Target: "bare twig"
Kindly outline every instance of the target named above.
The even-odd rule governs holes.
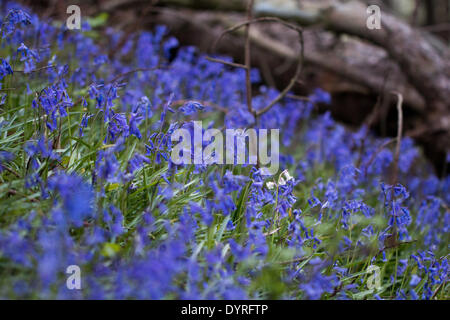
[[[395,242],[391,245],[389,245],[385,246],[378,251],[375,256],[376,257],[384,251],[388,249],[392,249],[400,247],[400,245],[407,244],[409,244],[417,242],[417,240],[412,240],[410,241]]]
[[[226,61],[221,59],[210,57],[204,57],[208,60],[212,62],[216,62],[219,63],[233,67],[238,68],[247,69],[247,67],[245,65],[237,63],[231,62]]]
[[[297,258],[292,260],[287,261],[283,261],[279,263],[283,265],[289,264],[301,262],[305,261],[313,256],[315,254],[311,254],[311,255],[304,257]]]
[[[159,66],[155,66],[157,67],[149,68],[137,68],[124,73],[120,74],[115,77],[110,81],[107,83],[110,84],[115,82],[119,79],[130,75],[137,72],[143,71],[153,71],[159,69],[163,69],[168,68],[170,67]]]
[[[41,71],[47,69],[54,68],[57,66],[53,65],[47,65],[49,66],[45,66],[38,68],[37,68],[26,73],[33,73]],[[23,70],[14,70],[14,72],[19,73],[25,73],[25,71]]]
[[[436,297],[438,293],[445,285],[447,281],[447,279],[446,279],[443,281],[442,282],[435,291],[432,296],[431,299],[432,300]]]
[[[304,96],[300,96],[291,94],[287,94],[286,97],[292,99],[302,101],[311,101],[311,98]]]
[[[251,73],[251,51],[250,38],[249,36],[251,24],[247,24],[245,28],[245,62],[246,70],[245,68],[246,88],[246,92],[247,108],[250,113],[254,113],[252,105],[252,96]],[[252,9],[253,11],[254,0],[249,0],[247,11],[247,19],[248,21],[252,20]]]
[[[397,95],[398,99],[397,106],[398,117],[397,136],[397,141],[394,159],[394,171],[392,179],[392,185],[396,184],[397,183],[398,173],[398,165],[400,153],[401,143],[402,139],[403,121],[403,110],[402,112],[403,97],[401,93],[397,92],[391,92],[396,95]]]
[[[251,23],[245,23],[237,25],[235,30],[233,27],[224,31],[213,44],[213,50],[225,34],[233,31],[238,29],[243,26],[245,26],[245,30],[244,34],[245,40],[245,60],[244,65],[225,61],[224,60],[208,57],[207,58],[209,61],[216,62],[235,67],[241,68],[245,70],[246,96],[247,107],[249,112],[255,115],[255,113],[252,107],[252,97],[251,74],[251,49],[249,33],[250,33],[250,27]],[[249,0],[247,11],[247,20],[252,22],[252,12],[253,8],[254,0]]]
[[[385,142],[379,147],[377,148],[376,152],[374,152],[372,156],[366,165],[364,169],[364,176],[367,176],[367,173],[368,169],[375,159],[378,154],[386,147],[390,144],[396,141],[396,138],[392,139],[391,139]]]
[[[235,66],[243,68],[246,70],[247,100],[248,109],[256,118],[268,111],[277,103],[283,99],[297,82],[302,70],[304,58],[304,48],[303,29],[300,27],[275,17],[262,17],[260,18],[252,19],[235,25],[223,31],[212,45],[212,50],[213,52],[217,45],[226,34],[234,32],[243,27],[246,27],[245,38],[246,36],[246,57],[245,66],[239,65]],[[247,56],[250,52],[249,51],[248,41],[250,41],[250,34],[247,28],[252,24],[262,22],[276,22],[281,24],[284,26],[297,32],[299,36],[299,40],[301,49],[297,59],[297,68],[294,76],[286,87],[281,91],[279,95],[275,98],[264,108],[258,111],[253,110],[251,104],[251,83],[248,82],[251,69],[250,62]],[[216,61],[222,63],[224,61]],[[227,62],[226,64],[231,64]]]
[[[19,195],[24,197],[28,197],[25,194],[18,191],[14,189],[9,189],[8,192],[9,194],[14,195]],[[39,200],[34,198],[30,198],[32,199],[29,199],[29,201],[34,202],[39,202]]]
[[[277,227],[279,228],[276,228],[273,230],[269,232],[264,233],[263,235],[266,236],[266,237],[275,233],[281,229],[281,227]]]
[[[375,122],[379,115],[381,111],[380,109],[385,109],[382,107],[386,104],[385,93],[387,84],[390,73],[387,73],[381,89],[380,88],[380,93],[378,96],[377,101],[373,109],[369,115],[365,118],[364,123],[367,127],[367,129],[364,136],[361,140],[361,144],[360,145],[358,158],[356,163],[356,167],[359,168],[361,165],[362,158],[365,147],[365,142],[369,136],[370,130],[372,126]]]
[[[21,176],[14,170],[2,164],[0,164],[0,168],[2,168],[11,173],[17,177],[20,178]]]

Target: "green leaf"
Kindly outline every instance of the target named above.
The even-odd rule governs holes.
[[[118,244],[114,243],[105,243],[102,248],[101,250],[101,254],[106,257],[110,257],[109,258],[113,257],[118,253],[119,253],[121,248]]]
[[[108,13],[104,12],[102,13],[101,13],[95,17],[88,17],[87,20],[89,24],[92,28],[96,28],[100,27],[105,26],[109,17]]]

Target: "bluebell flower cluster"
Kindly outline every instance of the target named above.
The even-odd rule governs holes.
[[[248,111],[245,88],[245,72],[212,62],[193,47],[181,47],[164,26],[131,34],[123,42],[124,32],[105,26],[97,30],[84,22],[81,30],[67,30],[61,22],[43,20],[18,4],[7,2],[1,14],[0,89],[15,88],[3,95],[0,107],[0,298],[103,299],[448,299],[448,252],[450,177],[437,178],[411,138],[401,140],[397,182],[390,184],[394,163],[393,145],[386,139],[377,138],[365,127],[353,131],[336,122],[329,112],[318,114],[313,106],[330,103],[331,96],[318,88],[304,101],[287,96],[258,118]],[[200,165],[177,165],[171,161],[171,135],[178,127],[193,131],[193,120],[203,120],[209,128],[231,129],[248,128],[280,129],[281,148],[279,172],[269,178],[258,165]],[[278,90],[262,85],[258,70],[251,70],[251,79],[257,93],[252,99],[254,110],[260,110],[279,94]],[[72,290],[66,286],[66,268],[71,265],[80,266],[82,290]],[[381,269],[381,288],[368,289],[368,268],[373,264]]]

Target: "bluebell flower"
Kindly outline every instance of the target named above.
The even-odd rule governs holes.
[[[1,59],[0,58],[1,63],[0,64],[0,80],[1,80],[6,76],[10,74],[13,74],[13,71],[10,65],[7,60]]]
[[[3,165],[13,160],[14,160],[15,156],[13,153],[1,150],[0,151],[0,174],[3,170]]]
[[[20,9],[11,9],[13,10],[9,11],[6,17],[5,21],[2,21],[2,28],[3,34],[0,36],[3,38],[8,35],[9,35],[14,32],[15,28],[19,25],[26,26],[31,24],[31,18],[29,14]]]
[[[131,173],[135,173],[134,172],[142,167],[144,163],[150,163],[150,160],[146,157],[140,154],[135,154],[135,156],[129,161],[128,165],[128,169]]]
[[[83,129],[88,127],[88,122],[90,118],[94,116],[94,115],[91,114],[91,115],[84,113],[86,114],[83,114],[81,122],[79,128],[79,136],[82,137],[84,136],[83,131]]]
[[[415,274],[414,273],[411,277],[411,279],[409,285],[412,287],[414,287],[418,285],[421,280],[421,278]]]
[[[204,106],[198,102],[192,101],[190,101],[186,103],[181,107],[178,109],[181,111],[186,115],[190,115],[195,113],[199,110],[203,110],[204,108]]]
[[[48,186],[49,190],[58,192],[62,200],[64,212],[68,215],[68,221],[78,227],[80,227],[85,219],[89,217],[93,214],[93,202],[94,196],[92,188],[90,185],[83,181],[81,177],[74,175],[69,175],[62,173],[49,177]]]
[[[36,62],[39,61],[39,57],[37,51],[32,49],[30,49],[23,43],[22,42],[20,46],[17,50],[17,51],[20,56],[20,61],[24,62],[25,66],[24,71],[26,73],[28,73],[32,71],[36,68]]]
[[[142,139],[142,136],[139,130],[138,126],[140,122],[144,119],[144,117],[135,113],[132,113],[130,118],[129,125],[129,131],[131,135],[135,135],[138,139]]]
[[[331,102],[331,97],[329,93],[319,88],[316,88],[314,91],[313,95],[310,96],[310,100],[314,103],[321,102],[321,103],[330,104]]]

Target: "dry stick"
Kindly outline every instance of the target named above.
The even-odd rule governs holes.
[[[287,261],[284,261],[278,262],[283,265],[288,264],[290,264],[298,262],[302,262],[312,257],[315,254],[311,254],[311,255],[305,257],[301,257]]]
[[[279,95],[270,102],[269,105],[257,112],[256,116],[259,116],[270,110],[273,106],[284,98],[293,87],[296,83],[300,76],[301,72],[303,68],[304,54],[304,49],[303,30],[300,28],[294,25],[275,18],[275,21],[279,22],[285,26],[294,30],[298,32],[300,45],[301,47],[297,62],[297,68],[295,74],[291,79],[288,85],[281,91]]]
[[[263,18],[252,19],[229,28],[223,31],[221,35],[217,38],[212,47],[214,49],[225,34],[235,31],[244,26],[247,26],[246,31],[246,59],[244,69],[246,70],[247,84],[247,101],[248,111],[254,115],[254,125],[258,125],[258,117],[268,111],[277,103],[284,98],[297,82],[303,68],[304,54],[304,46],[303,29],[297,26],[274,17],[261,17]],[[281,91],[279,95],[270,102],[268,106],[258,111],[253,110],[251,103],[252,98],[251,91],[251,84],[249,80],[251,68],[250,61],[250,41],[249,26],[253,23],[257,23],[260,22],[277,22],[297,32],[299,36],[300,50],[296,72],[294,76],[284,90]],[[249,10],[250,12],[253,1],[250,1]],[[259,158],[256,166],[259,167]]]
[[[253,112],[257,117],[263,114],[268,111],[277,103],[284,98],[296,83],[301,73],[303,67],[304,55],[304,48],[303,29],[293,24],[284,21],[278,18],[274,17],[262,17],[240,23],[227,29],[223,31],[221,35],[217,38],[212,47],[214,49],[217,45],[220,40],[228,33],[234,32],[242,27],[247,26],[254,23],[265,22],[275,22],[279,23],[288,28],[296,31],[299,36],[299,40],[301,48],[300,53],[297,60],[297,68],[295,74],[291,79],[290,83],[281,91],[279,95],[270,102],[269,105],[258,111]],[[246,65],[245,69],[249,69]]]
[[[264,233],[263,235],[266,236],[266,237],[275,233],[281,229],[281,227],[279,227],[269,232]]]
[[[287,94],[286,97],[292,99],[302,101],[306,101],[310,102],[311,100],[312,99],[306,96],[302,96]]]
[[[110,84],[115,82],[119,79],[125,77],[134,73],[142,71],[142,72],[149,71],[154,71],[160,69],[167,69],[170,67],[160,66],[155,66],[157,67],[147,68],[137,68],[124,73],[120,74],[115,77],[110,81],[106,84]]]
[[[216,62],[233,67],[245,69],[246,96],[247,107],[249,112],[255,115],[255,113],[252,107],[252,98],[251,75],[251,50],[249,33],[250,29],[250,23],[241,26],[246,26],[245,31],[245,64],[241,64],[237,63],[229,62],[218,58],[206,57],[206,59],[212,62]],[[248,21],[252,21],[252,12],[254,0],[249,0],[247,11],[247,17]],[[212,47],[214,50],[220,40],[227,32],[229,31],[225,30],[214,43]]]
[[[372,156],[368,162],[364,169],[364,176],[367,176],[367,173],[368,169],[375,159],[378,154],[387,146],[397,140],[396,139],[396,138],[392,139],[391,139],[385,142],[379,147],[377,148],[376,152],[373,153]]]
[[[11,173],[17,177],[20,178],[22,177],[14,170],[13,169],[6,166],[2,164],[0,164],[0,169],[2,168],[7,171]]]
[[[402,138],[403,120],[403,114],[402,110],[403,98],[402,94],[398,92],[391,92],[396,95],[397,95],[398,99],[397,105],[398,119],[397,137],[397,141],[394,160],[394,170],[392,180],[392,185],[395,185],[397,183],[398,173],[398,165]]]
[[[447,279],[445,279],[438,287],[433,294],[430,300],[433,300],[437,295],[439,291],[443,288],[447,281]]]
[[[245,65],[237,63],[231,62],[226,61],[221,59],[210,57],[206,57],[206,59],[212,62],[216,62],[219,63],[233,67],[238,68],[247,69],[247,67]]]
[[[377,101],[371,113],[365,118],[364,122],[367,126],[367,129],[365,133],[364,137],[361,141],[361,144],[359,150],[359,155],[356,164],[357,169],[361,166],[362,158],[365,147],[365,142],[369,136],[370,130],[373,124],[378,117],[381,111],[380,110],[384,106],[385,102],[384,95],[385,97],[385,91],[390,73],[387,73],[384,79],[383,84],[381,90],[381,94],[378,95]]]
[[[402,137],[403,121],[403,114],[402,109],[403,97],[401,93],[393,91],[393,94],[397,95],[398,99],[397,105],[398,119],[398,123],[396,143],[396,148],[394,158],[393,168],[394,172],[393,172],[391,184],[392,186],[390,190],[391,200],[393,203],[394,191],[394,187],[397,183],[398,175],[398,166],[400,151]],[[392,203],[392,208],[394,216],[392,228],[392,234],[385,239],[385,247],[389,247],[389,246],[397,244],[397,214],[395,211],[395,207]]]
[[[38,68],[34,69],[26,73],[33,73],[48,69],[52,68],[56,68],[58,66],[52,65],[47,65],[49,66],[45,66]],[[14,72],[19,73],[25,73],[25,71],[23,70],[14,70]]]
[[[407,241],[397,242],[387,245],[386,245],[382,248],[378,250],[378,251],[375,255],[375,257],[377,257],[382,253],[388,249],[392,249],[400,247],[400,245],[405,244],[409,244],[417,242],[419,240],[410,240],[412,241]]]
[[[8,192],[9,194],[16,195],[18,194],[24,197],[26,197],[28,196],[14,189],[9,189]],[[34,202],[39,202],[39,200],[34,198],[30,199],[29,200],[29,201]]]
[[[252,96],[251,73],[251,49],[249,33],[251,24],[247,24],[245,28],[245,62],[246,70],[245,68],[246,88],[246,92],[247,108],[250,113],[254,114],[252,103]],[[253,11],[254,0],[249,0],[247,11],[247,19],[248,21],[252,20],[252,9]]]

